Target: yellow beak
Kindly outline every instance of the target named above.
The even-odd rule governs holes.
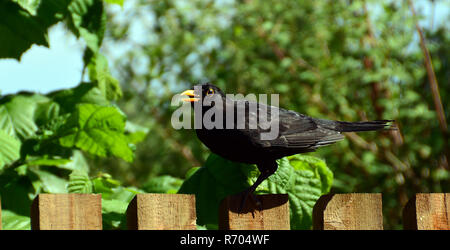
[[[198,98],[198,96],[194,94],[194,90],[187,90],[183,92],[179,95],[188,96],[187,98],[183,98],[182,100],[188,102],[194,102],[200,100],[200,98]]]

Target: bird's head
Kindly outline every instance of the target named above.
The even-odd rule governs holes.
[[[203,99],[207,97],[211,97],[214,95],[218,95],[222,98],[225,98],[225,94],[216,86],[209,83],[205,83],[205,84],[194,85],[192,88],[181,93],[181,94],[184,98],[182,100],[187,102],[191,102],[192,104],[195,102],[202,101]]]

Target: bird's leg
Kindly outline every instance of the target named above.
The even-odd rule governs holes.
[[[272,162],[262,164],[258,164],[258,169],[259,169],[261,173],[258,177],[254,184],[247,189],[242,193],[243,196],[238,213],[242,213],[245,204],[248,197],[249,196],[251,196],[257,207],[261,209],[261,205],[262,205],[258,198],[253,194],[257,187],[266,179],[275,172],[278,166],[275,160]]]
[[[261,184],[265,179],[269,177],[270,176],[266,174],[268,173],[261,173],[258,177],[254,184],[242,192],[241,195],[243,196],[241,202],[238,212],[239,214],[242,213],[244,206],[248,197],[251,196],[256,205],[256,206],[260,207],[261,205],[261,203],[255,195],[253,194],[259,184]]]

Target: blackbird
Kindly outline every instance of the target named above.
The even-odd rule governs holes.
[[[320,147],[332,144],[345,138],[341,132],[352,132],[382,130],[390,127],[391,120],[382,120],[351,122],[317,119],[297,112],[246,100],[239,100],[228,98],[223,91],[209,83],[192,86],[192,88],[181,93],[184,101],[191,102],[196,119],[204,117],[208,112],[212,121],[222,126],[209,127],[203,126],[195,129],[198,138],[215,154],[232,161],[256,165],[261,173],[254,184],[242,192],[243,198],[240,211],[248,196],[253,194],[258,185],[275,172],[278,166],[276,160],[286,156],[314,151]],[[262,140],[262,135],[270,130],[269,125],[278,126],[278,132],[274,138]],[[239,108],[245,111],[243,116],[238,112]],[[253,121],[258,121],[256,126],[251,127]],[[201,108],[200,115],[195,105]],[[206,103],[207,98],[214,100]],[[239,118],[243,124],[238,124]],[[227,117],[231,124],[227,124]]]

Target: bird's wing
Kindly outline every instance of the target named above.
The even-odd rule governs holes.
[[[345,137],[339,132],[332,129],[328,126],[323,126],[324,124],[318,120],[302,114],[293,111],[258,103],[256,112],[250,108],[248,110],[248,121],[258,119],[258,128],[241,130],[241,132],[251,140],[253,144],[262,147],[304,149],[309,149],[313,150],[319,147],[331,144],[343,139]],[[270,132],[270,125],[274,125],[276,123],[278,124],[279,132],[277,138],[270,140],[262,140],[260,134]]]

